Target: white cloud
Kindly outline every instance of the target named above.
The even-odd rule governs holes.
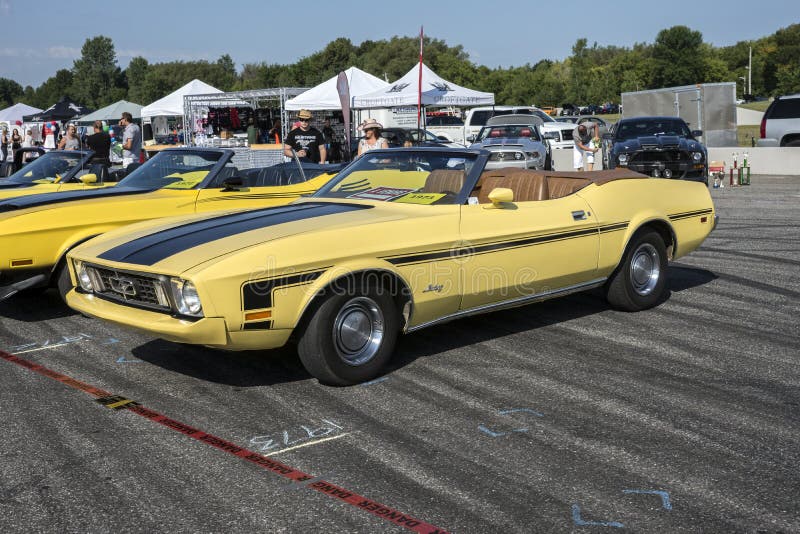
[[[11,48],[13,47],[0,48],[0,57],[19,58],[33,58],[56,59],[75,59],[80,57],[81,53],[80,49],[72,47],[56,46],[42,49],[30,48]]]
[[[11,4],[10,0],[0,0],[0,11],[3,15],[7,15],[10,14],[11,10]]]

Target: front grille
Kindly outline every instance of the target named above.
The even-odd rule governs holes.
[[[490,156],[490,161],[505,161],[509,162],[520,161],[525,161],[525,153],[520,151],[493,151]]]
[[[650,163],[654,162],[675,163],[690,163],[690,159],[688,154],[684,152],[676,150],[654,151],[645,150],[637,153],[632,154],[629,161],[632,163]]]
[[[108,299],[136,306],[144,307],[161,311],[170,311],[171,309],[167,296],[168,292],[167,282],[159,277],[109,269],[97,266],[86,266],[87,271],[95,286],[95,293]]]

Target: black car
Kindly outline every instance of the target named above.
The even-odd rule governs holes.
[[[605,168],[626,167],[634,171],[656,177],[684,179],[708,183],[708,160],[706,147],[696,139],[703,133],[698,130],[691,131],[686,123],[680,117],[636,117],[623,119],[616,123],[612,133],[603,134],[603,157]]]

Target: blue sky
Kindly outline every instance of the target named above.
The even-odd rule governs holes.
[[[417,36],[422,24],[426,35],[445,41],[449,45],[462,45],[473,62],[491,67],[519,66],[545,59],[561,60],[570,55],[575,40],[584,36],[590,44],[628,46],[638,42],[653,43],[658,30],[681,24],[702,32],[704,41],[720,47],[770,34],[800,20],[800,4],[795,0],[760,0],[749,2],[712,0],[624,1],[551,1],[517,0],[471,2],[466,0],[368,0],[364,1],[306,0],[301,2],[258,0],[181,1],[175,0],[120,2],[89,0],[0,0],[0,76],[36,87],[61,68],[70,68],[86,39],[102,34],[113,39],[120,67],[125,68],[131,58],[140,55],[152,62],[204,59],[213,61],[228,52],[240,70],[244,62],[292,63],[321,49],[334,38],[347,37],[355,44],[397,36]]]

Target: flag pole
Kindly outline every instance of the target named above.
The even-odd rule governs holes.
[[[424,35],[423,30],[423,26],[421,26],[420,33],[419,67],[418,86],[418,109],[417,126],[418,142],[422,141],[421,127],[422,91],[422,81],[423,49],[423,39]]]

